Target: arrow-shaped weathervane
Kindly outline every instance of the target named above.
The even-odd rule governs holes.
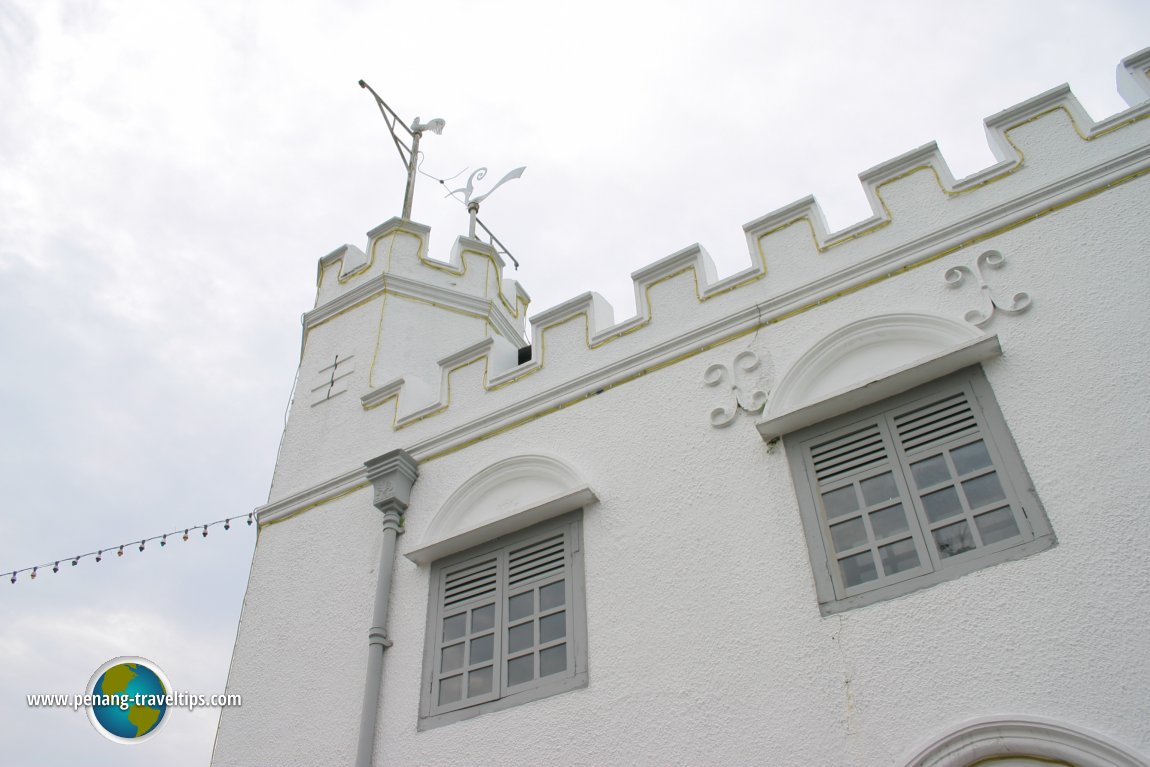
[[[470,214],[470,220],[469,237],[475,239],[476,224],[479,223],[487,233],[493,237],[488,229],[479,222],[477,216],[480,204],[492,194],[495,190],[508,181],[520,178],[527,167],[522,166],[507,173],[487,192],[478,196],[474,196],[474,182],[483,179],[487,174],[487,167],[482,167],[473,172],[469,177],[465,187],[451,191],[448,195],[453,196],[460,192],[464,193],[464,202]]]

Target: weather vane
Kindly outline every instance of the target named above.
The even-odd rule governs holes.
[[[447,180],[438,178],[421,170],[420,165],[419,142],[424,131],[441,134],[445,125],[445,120],[437,118],[422,124],[418,115],[409,129],[395,112],[363,79],[358,84],[372,94],[384,118],[407,172],[407,182],[404,200],[402,218],[410,221],[416,173],[422,173],[445,185]],[[483,229],[490,239],[491,246],[511,259],[517,270],[520,264],[503,244],[478,217],[479,207],[498,187],[511,180],[521,177],[526,168],[522,166],[507,173],[486,193],[475,195],[475,182],[483,179],[487,173],[487,167],[479,168],[470,175],[465,186],[448,192],[447,196],[460,200],[467,208],[470,216],[469,237],[475,239],[477,226]],[[398,125],[410,138],[410,145],[404,141],[396,129]],[[461,200],[457,195],[462,192],[464,196]]]
[[[507,173],[490,189],[486,193],[474,196],[474,182],[483,179],[487,173],[487,167],[480,167],[470,175],[465,186],[448,192],[448,196],[458,199],[457,194],[463,191],[464,195],[462,201],[466,206],[470,214],[469,238],[476,239],[476,225],[483,229],[489,237],[493,247],[498,246],[501,252],[509,257],[518,270],[519,263],[491,231],[478,217],[480,203],[486,199],[500,186],[506,182],[521,177],[527,166],[522,166]]]
[[[410,220],[419,152],[419,144],[423,131],[428,130],[440,136],[445,126],[445,120],[439,118],[433,119],[426,123],[421,123],[418,115],[409,129],[398,116],[364,80],[360,80],[359,85],[367,90],[373,95],[389,129],[394,142],[407,171],[407,179],[402,214],[403,219]],[[410,146],[402,140],[396,130],[397,125],[410,136]]]

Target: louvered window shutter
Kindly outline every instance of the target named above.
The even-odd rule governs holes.
[[[913,501],[918,510],[925,537],[937,566],[947,566],[949,560],[972,552],[994,550],[1013,545],[1030,532],[1021,506],[1008,482],[1003,482],[1000,473],[1003,461],[971,393],[964,388],[893,412],[889,417],[898,436],[899,455],[909,482],[914,489]]]
[[[1000,425],[997,442],[987,412],[980,405],[972,386],[982,373],[966,372],[937,385],[931,385],[860,412],[858,418],[839,428],[813,427],[816,436],[800,438],[803,479],[810,483],[818,534],[826,559],[811,555],[817,569],[823,560],[837,600],[952,568],[968,568],[971,561],[1033,540],[1036,534],[1008,468],[1025,477],[1004,425]]]
[[[565,672],[574,666],[571,643],[566,639],[572,635],[571,616],[567,606],[571,603],[568,576],[570,556],[568,537],[565,530],[510,550],[508,554],[506,673],[504,679],[504,692],[513,692]]]
[[[503,562],[500,556],[488,556],[441,572],[441,600],[436,628],[438,632],[433,674],[432,701],[437,711],[444,712],[494,699],[499,694],[498,663],[501,633]]]
[[[880,418],[847,427],[810,446],[810,460],[817,487],[822,516],[823,537],[837,591],[843,596],[880,585],[912,578],[930,567],[912,509],[907,508],[908,489],[897,462],[897,458],[886,423]]]
[[[575,665],[572,580],[572,527],[569,523],[539,535],[527,537],[439,571],[438,604],[433,626],[435,638],[430,691],[432,716],[469,707],[534,688],[574,674]]]

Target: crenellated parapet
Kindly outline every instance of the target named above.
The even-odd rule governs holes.
[[[1150,47],[1124,58],[1117,67],[1117,84],[1119,93],[1130,107],[1135,107],[1150,99]]]
[[[395,218],[370,232],[367,251],[346,245],[320,260],[316,308],[304,316],[306,339],[301,381],[324,383],[338,372],[337,354],[353,355],[356,374],[344,379],[345,402],[322,417],[314,411],[301,417],[298,394],[286,442],[292,442],[296,417],[311,423],[299,430],[310,449],[360,430],[374,455],[400,446],[422,461],[446,454],[743,336],[977,244],[1150,173],[1150,53],[1150,48],[1125,59],[1119,67],[1119,89],[1131,107],[1104,120],[1093,121],[1067,86],[1057,87],[984,120],[995,164],[957,180],[935,144],[924,145],[858,175],[872,210],[871,216],[839,231],[830,231],[814,197],[801,199],[744,225],[751,263],[737,273],[720,277],[704,247],[695,244],[632,273],[637,314],[617,322],[611,305],[597,293],[584,293],[531,317],[531,355],[521,355],[528,297],[516,281],[503,278],[503,260],[485,243],[459,237],[446,263],[428,258],[428,228]]]
[[[531,298],[516,280],[504,277],[505,261],[491,246],[480,241],[461,237],[455,243],[446,263],[428,258],[430,228],[417,223],[394,218],[368,232],[367,252],[347,243],[322,258],[318,265],[316,308],[304,317],[305,327],[311,327],[384,290],[416,300],[439,303],[445,306],[487,317],[496,330],[510,339],[524,337],[526,310]]]

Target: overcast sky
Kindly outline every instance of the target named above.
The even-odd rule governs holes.
[[[441,178],[487,165],[494,179],[522,164],[528,170],[485,202],[482,217],[523,265],[517,274],[539,311],[589,289],[607,296],[619,321],[634,313],[630,272],[697,241],[709,250],[723,276],[749,265],[741,225],[807,194],[816,194],[833,230],[870,215],[856,174],[934,139],[960,178],[992,163],[981,119],[1066,81],[1096,120],[1126,108],[1113,86],[1118,60],[1150,44],[1150,4],[1139,2],[628,2],[216,2],[180,0],[0,0],[0,569],[15,569],[249,511],[265,502],[299,351],[299,314],[313,306],[316,260],[345,242],[366,247],[365,231],[400,213],[405,175],[374,104],[356,80],[366,78],[405,119],[446,118],[444,135],[424,137],[425,170]],[[99,737],[81,712],[27,709],[26,693],[81,693],[94,669],[116,655],[142,655],[160,664],[178,691],[222,693],[255,536],[242,526],[119,556],[0,584],[0,753],[5,764],[203,765],[209,758],[218,712],[172,712],[163,732],[133,748]],[[421,178],[413,218],[433,227],[431,256],[443,259],[467,222],[464,208]]]

